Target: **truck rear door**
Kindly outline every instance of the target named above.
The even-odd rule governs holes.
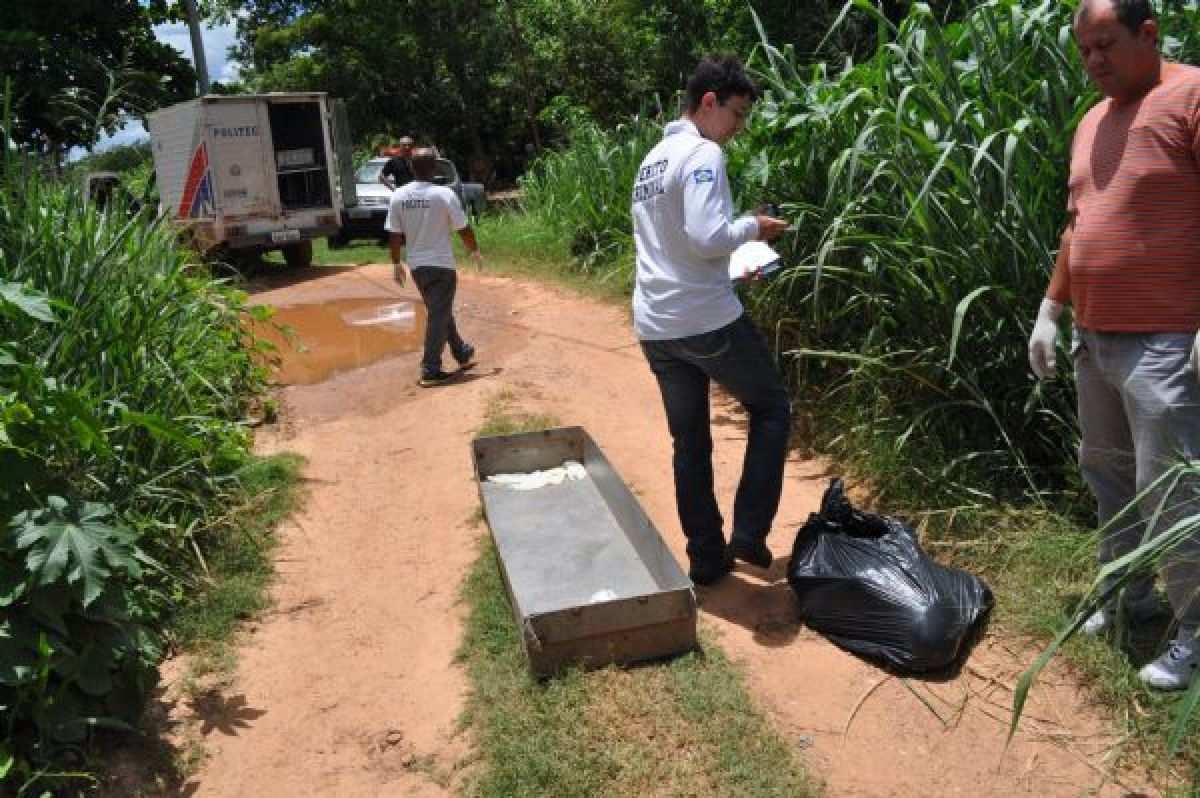
[[[355,174],[350,130],[345,102],[339,98],[331,101],[333,123],[332,127],[333,145],[336,155],[337,170],[343,207],[351,207],[357,203]]]
[[[258,100],[223,99],[209,105],[206,121],[206,129],[212,173],[216,184],[216,205],[226,219],[251,216],[276,217],[279,213],[272,171],[264,160],[264,153],[269,152],[269,128],[263,116],[264,104]]]

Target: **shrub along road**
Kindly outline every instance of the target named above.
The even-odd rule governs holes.
[[[235,681],[201,724],[209,757],[192,779],[195,796],[452,795],[472,768],[471,742],[456,726],[469,685],[455,658],[465,613],[458,591],[478,551],[477,501],[468,444],[497,400],[585,427],[604,449],[682,562],[683,542],[674,510],[668,438],[656,385],[637,348],[624,309],[532,282],[467,273],[459,284],[460,328],[481,354],[471,378],[427,391],[415,387],[418,354],[406,353],[313,385],[283,388],[280,422],[258,434],[263,454],[288,449],[304,456],[311,493],[305,509],[282,527],[274,608],[246,634]],[[783,504],[770,543],[778,561],[768,573],[743,566],[720,586],[700,590],[701,623],[733,660],[744,666],[749,694],[832,796],[1038,796],[1122,795],[1145,788],[1137,774],[1110,772],[1119,741],[1109,720],[1060,668],[1038,683],[1015,742],[1005,749],[1012,685],[1033,650],[993,627],[958,676],[940,681],[900,680],[838,649],[799,624],[783,570],[796,530],[816,505],[834,467],[794,456],[788,463]],[[416,299],[415,289],[392,284],[387,266],[315,270],[282,278],[254,299],[278,305],[371,297]],[[729,507],[744,444],[744,419],[735,405],[716,399],[715,464],[722,507]]]

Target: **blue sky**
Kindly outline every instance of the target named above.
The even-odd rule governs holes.
[[[204,47],[210,80],[227,82],[238,77],[239,67],[237,62],[229,60],[227,50],[235,42],[235,23],[225,25],[213,27],[205,26],[203,32]],[[193,62],[190,38],[186,24],[174,24],[155,26],[154,31],[157,39],[178,49],[189,62]],[[97,150],[133,143],[146,138],[147,134],[140,120],[130,120],[124,127],[111,137],[104,138],[97,145]]]

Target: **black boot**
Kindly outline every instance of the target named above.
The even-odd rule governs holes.
[[[734,554],[726,547],[718,557],[702,559],[692,559],[688,574],[691,580],[697,585],[706,586],[714,584],[734,569]]]
[[[773,555],[763,541],[754,541],[734,536],[730,544],[730,549],[734,557],[748,563],[765,569],[769,567],[773,560]]]

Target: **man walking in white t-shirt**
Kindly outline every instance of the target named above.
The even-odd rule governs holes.
[[[405,279],[404,248],[408,249],[408,268],[427,308],[427,323],[419,386],[430,387],[444,383],[474,365],[475,350],[460,337],[453,316],[453,303],[457,281],[450,232],[456,230],[473,258],[480,259],[478,244],[460,202],[452,190],[432,183],[436,166],[436,156],[431,148],[413,150],[410,162],[414,180],[395,191],[391,198],[385,228],[390,234],[390,247],[395,279],[403,286]],[[453,373],[442,370],[442,354],[447,342],[460,368]]]
[[[678,515],[688,541],[689,575],[696,584],[713,584],[732,570],[735,558],[766,568],[773,558],[765,543],[779,504],[790,425],[790,402],[765,339],[746,316],[729,280],[729,255],[748,240],[771,240],[786,230],[787,222],[762,214],[735,219],[721,146],[740,131],[759,91],[736,59],[707,57],[697,67],[687,85],[688,108],[683,117],[665,126],[664,137],[644,159],[633,186],[632,211],[637,260],[633,306],[635,331],[660,388],[674,447],[673,464]],[[710,382],[718,383],[748,410],[750,427],[742,474],[735,499],[732,531],[728,544],[714,493],[709,398]]]

